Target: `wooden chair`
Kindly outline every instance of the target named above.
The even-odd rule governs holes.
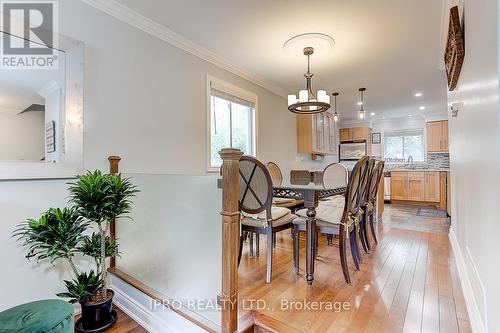
[[[271,176],[273,186],[281,186],[283,181],[283,176],[281,170],[277,164],[273,162],[267,162],[266,166]]]
[[[351,253],[357,270],[359,270],[360,257],[357,242],[357,225],[362,218],[361,213],[360,205],[362,201],[362,190],[361,185],[368,167],[369,157],[364,157],[358,161],[352,171],[347,185],[347,189],[344,197],[338,197],[334,200],[320,202],[316,210],[317,230],[322,234],[339,235],[339,249],[342,269],[346,283],[351,283],[346,254],[347,239],[350,241]],[[293,240],[294,256],[294,265],[295,271],[298,275],[299,269],[299,231],[305,231],[306,225],[306,210],[301,210],[296,213],[300,216],[294,220]]]
[[[242,236],[240,240],[240,248],[238,262],[240,262],[241,258],[243,243],[247,233],[265,234],[267,237],[267,260],[266,283],[270,283],[272,275],[273,241],[273,237],[276,233],[293,227],[292,221],[298,216],[291,213],[289,209],[272,205],[273,195],[273,185],[270,173],[264,164],[255,158],[250,156],[242,156],[239,165],[239,207],[241,215]]]
[[[322,173],[322,184],[325,189],[332,188],[343,188],[347,187],[349,173],[347,168],[343,164],[337,163],[333,163],[327,166],[326,166]],[[333,235],[327,235],[327,241],[328,245],[333,245]],[[333,197],[330,197],[324,200],[333,200],[337,199],[337,195]]]
[[[367,224],[371,225],[370,226],[371,234],[375,242],[378,243],[374,222],[375,205],[377,200],[377,195],[380,183],[383,176],[385,161],[378,161],[372,171],[369,184],[369,189],[367,198],[366,203],[363,207],[364,213],[363,220],[361,225],[364,230],[364,241],[369,251],[370,249],[370,244],[368,238]]]
[[[373,176],[374,166],[375,168],[376,160],[374,159],[369,159],[367,169],[363,178],[361,182],[361,202],[360,207],[362,211],[361,213],[363,217],[359,224],[359,237],[361,241],[362,247],[367,254],[369,250],[368,238],[366,232],[366,221],[364,217],[365,208],[368,207],[370,188],[370,183]]]

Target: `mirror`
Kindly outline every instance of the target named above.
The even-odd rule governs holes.
[[[18,67],[6,65],[3,55],[0,71],[0,179],[51,178],[67,178],[81,172],[83,165],[83,43],[58,34],[59,42],[59,49],[52,49],[54,59],[57,59],[57,65],[52,68],[37,68],[28,66]],[[23,42],[22,38],[1,32],[2,46],[5,38],[10,38],[10,43]]]

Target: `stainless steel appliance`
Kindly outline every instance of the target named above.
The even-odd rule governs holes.
[[[391,199],[391,177],[390,172],[385,172],[384,175],[384,201],[390,201]]]
[[[358,160],[363,157],[367,155],[367,146],[366,141],[356,141],[344,142],[339,145],[339,161],[354,161]]]

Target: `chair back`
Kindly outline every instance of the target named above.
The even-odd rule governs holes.
[[[385,162],[383,161],[378,161],[375,166],[371,176],[370,179],[368,202],[374,203],[376,201],[376,197],[379,186],[384,172],[384,168]]]
[[[244,155],[240,158],[239,167],[239,209],[245,213],[256,214],[266,211],[267,217],[269,220],[271,217],[271,208],[273,196],[273,183],[269,172],[267,168],[262,162],[251,156]]]
[[[268,162],[266,165],[269,172],[272,180],[273,186],[281,186],[283,181],[283,176],[281,170],[277,164],[273,162]]]
[[[352,216],[356,216],[359,210],[361,204],[362,198],[362,193],[361,188],[362,182],[364,178],[368,167],[369,157],[362,157],[356,164],[350,174],[346,192],[345,195],[345,202],[343,216],[343,221],[346,221],[350,215]]]
[[[347,187],[348,181],[348,171],[346,167],[342,164],[338,163],[332,163],[325,168],[323,172],[322,179],[323,188],[328,189],[339,188],[343,188]]]
[[[375,169],[376,160],[372,158],[371,157],[369,161],[368,162],[366,171],[362,179],[361,184],[361,206],[366,206],[369,200],[370,188],[370,182],[373,175],[374,167]]]

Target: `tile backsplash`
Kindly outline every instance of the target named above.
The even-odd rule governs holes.
[[[433,168],[442,169],[449,169],[450,166],[449,153],[428,153],[427,156],[426,162]]]

